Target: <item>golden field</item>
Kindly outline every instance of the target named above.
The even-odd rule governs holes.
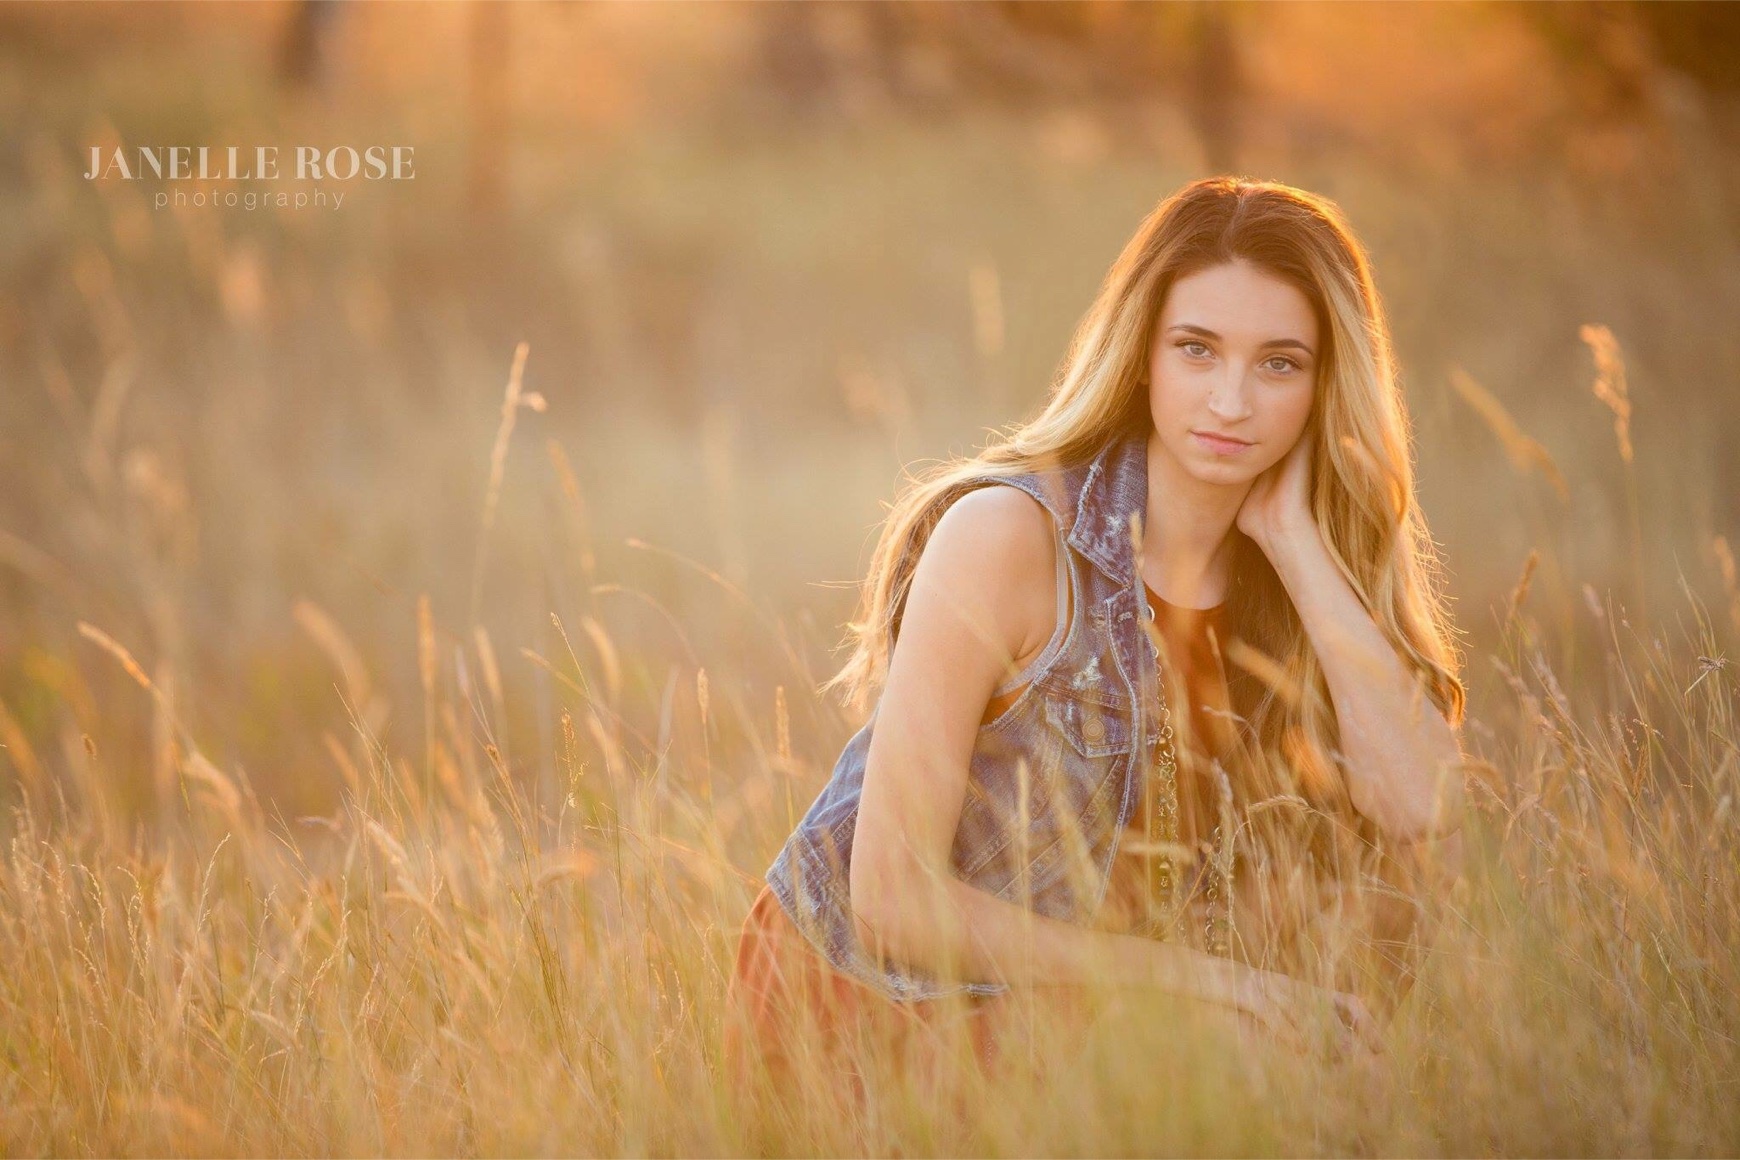
[[[1247,65],[1233,165],[1336,198],[1369,244],[1393,320],[1415,429],[1421,493],[1465,638],[1471,804],[1467,879],[1380,1062],[1326,1066],[1286,1056],[1242,1061],[1153,1001],[1096,1027],[1077,1066],[1039,1076],[898,1075],[861,1118],[812,1093],[798,1111],[735,1102],[719,1065],[720,1018],[739,925],[768,864],[859,721],[813,689],[829,673],[880,511],[907,465],[964,450],[1034,410],[1105,268],[1146,210],[1213,158],[1174,92],[1087,84],[1122,11],[1023,34],[1051,54],[999,89],[982,61],[1032,61],[979,24],[898,24],[902,86],[867,65],[879,19],[846,5],[811,29],[811,74],[767,57],[774,6],[520,8],[500,27],[471,7],[344,9],[314,81],[286,80],[279,51],[293,8],[23,8],[0,20],[0,831],[0,1150],[10,1154],[1730,1154],[1739,1149],[1740,677],[1739,173],[1735,100],[1654,59],[1675,42],[1601,24],[1599,69],[1510,5],[1242,9],[1233,30]],[[151,184],[82,179],[92,144],[414,143],[415,182],[352,189],[342,210],[157,209]],[[1180,32],[1154,17],[1155,60]]]

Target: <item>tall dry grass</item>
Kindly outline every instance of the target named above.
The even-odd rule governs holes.
[[[1014,1035],[1050,1066],[1041,1074],[912,1073],[895,1057],[862,1116],[813,1089],[786,1106],[738,1102],[721,1067],[722,1000],[739,926],[764,870],[856,723],[811,695],[842,617],[855,558],[900,465],[959,446],[1034,403],[1082,305],[1142,211],[1194,173],[1195,143],[1173,117],[1077,103],[1028,113],[984,108],[814,132],[628,132],[616,151],[542,134],[520,141],[510,226],[473,236],[460,226],[462,125],[446,103],[353,98],[340,109],[280,111],[262,56],[207,43],[142,41],[76,56],[0,41],[0,372],[0,1150],[9,1153],[1735,1153],[1737,670],[1740,612],[1722,431],[1733,431],[1731,161],[1719,122],[1682,127],[1685,170],[1584,179],[1551,164],[1427,164],[1327,135],[1294,142],[1295,91],[1263,111],[1247,168],[1331,193],[1372,241],[1419,424],[1422,490],[1471,639],[1469,870],[1380,1064],[1339,1065],[1238,1050],[1159,999],[1138,997],[1068,1048],[1042,1019]],[[80,185],[75,167],[91,141],[206,141],[417,140],[422,178],[395,197],[360,197],[331,219],[154,212],[143,188]],[[1370,105],[1366,87],[1308,69],[1338,102]],[[384,42],[424,22],[374,9]],[[1437,157],[1414,114],[1378,109]],[[559,53],[563,85],[600,76]],[[517,389],[499,378],[524,337]]]
[[[421,746],[389,745],[367,669],[341,625],[309,602],[295,616],[330,661],[350,722],[321,741],[344,792],[331,817],[284,817],[264,802],[240,767],[220,768],[186,719],[200,689],[165,690],[146,659],[96,624],[79,626],[93,661],[127,678],[94,713],[149,711],[165,790],[150,824],[116,796],[112,754],[88,734],[43,753],[11,714],[0,718],[18,788],[0,881],[0,1148],[19,1153],[972,1153],[1727,1153],[1738,1145],[1740,844],[1734,806],[1740,775],[1732,651],[1740,621],[1731,551],[1720,541],[1727,605],[1712,613],[1687,584],[1671,619],[1645,622],[1587,590],[1600,650],[1567,672],[1550,661],[1527,569],[1506,604],[1499,647],[1471,657],[1510,690],[1470,724],[1469,868],[1444,905],[1448,917],[1378,1059],[1330,1063],[1200,1033],[1161,997],[1136,995],[1074,1042],[1043,1018],[1015,1030],[1015,1063],[989,1078],[970,1068],[918,1071],[896,1057],[865,1062],[878,1081],[861,1110],[813,1072],[788,1101],[744,1099],[720,1060],[724,991],[740,924],[762,869],[834,755],[793,753],[791,711],[804,690],[780,685],[772,704],[749,705],[738,673],[700,668],[685,699],[664,688],[656,743],[638,750],[620,653],[605,619],[588,614],[576,630],[553,616],[560,653],[523,652],[560,690],[544,711],[559,759],[551,778],[511,752],[503,728],[515,697],[489,633],[439,624],[427,598],[416,602]],[[500,464],[520,397],[524,350],[517,353],[491,463]],[[1484,413],[1499,437],[1526,439],[1489,398]],[[673,721],[679,700],[697,710],[687,743]]]

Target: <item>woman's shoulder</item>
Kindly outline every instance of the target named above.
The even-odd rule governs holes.
[[[952,502],[937,522],[918,561],[914,585],[948,591],[952,602],[983,604],[1006,633],[1025,639],[1042,632],[1049,639],[1054,615],[1055,535],[1049,510],[1030,494],[1018,487],[993,484],[973,489]]]
[[[932,543],[940,537],[954,549],[968,557],[1016,571],[1020,580],[1039,569],[1039,575],[1049,575],[1053,562],[1055,536],[1051,513],[1037,498],[1019,486],[994,481],[964,493],[946,508],[932,533]]]

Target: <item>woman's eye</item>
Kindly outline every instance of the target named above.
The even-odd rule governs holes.
[[[1287,356],[1275,356],[1264,363],[1273,373],[1290,373],[1302,369],[1299,363]],[[1196,340],[1183,340],[1174,345],[1192,358],[1207,358],[1213,353],[1204,343]]]

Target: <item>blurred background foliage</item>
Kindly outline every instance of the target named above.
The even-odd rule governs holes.
[[[1727,614],[1740,514],[1740,63],[1740,6],[1726,4],[890,3],[4,5],[0,14],[0,716],[13,766],[102,763],[119,805],[141,819],[175,801],[177,757],[163,711],[76,628],[89,621],[131,650],[209,753],[289,815],[331,813],[343,783],[323,739],[356,719],[400,750],[424,745],[427,680],[465,681],[487,637],[507,695],[496,725],[520,778],[555,791],[564,673],[608,672],[613,741],[657,769],[700,744],[720,776],[774,729],[776,695],[788,703],[796,772],[818,782],[852,723],[808,691],[830,668],[875,525],[906,464],[966,450],[1037,408],[1103,272],[1147,209],[1182,182],[1222,170],[1299,184],[1338,200],[1373,251],[1415,420],[1422,495],[1473,657],[1490,641],[1532,550],[1539,562],[1527,600],[1562,664],[1607,630],[1591,601],[1677,605],[1682,583]],[[414,181],[345,183],[341,209],[157,208],[158,182],[84,181],[91,146],[413,145]],[[1585,324],[1611,328],[1636,454],[1622,462]],[[495,500],[489,478],[518,343],[534,407],[514,408]],[[1481,717],[1496,675],[1473,664],[1474,749],[1502,709]],[[703,667],[720,726],[703,738]]]

